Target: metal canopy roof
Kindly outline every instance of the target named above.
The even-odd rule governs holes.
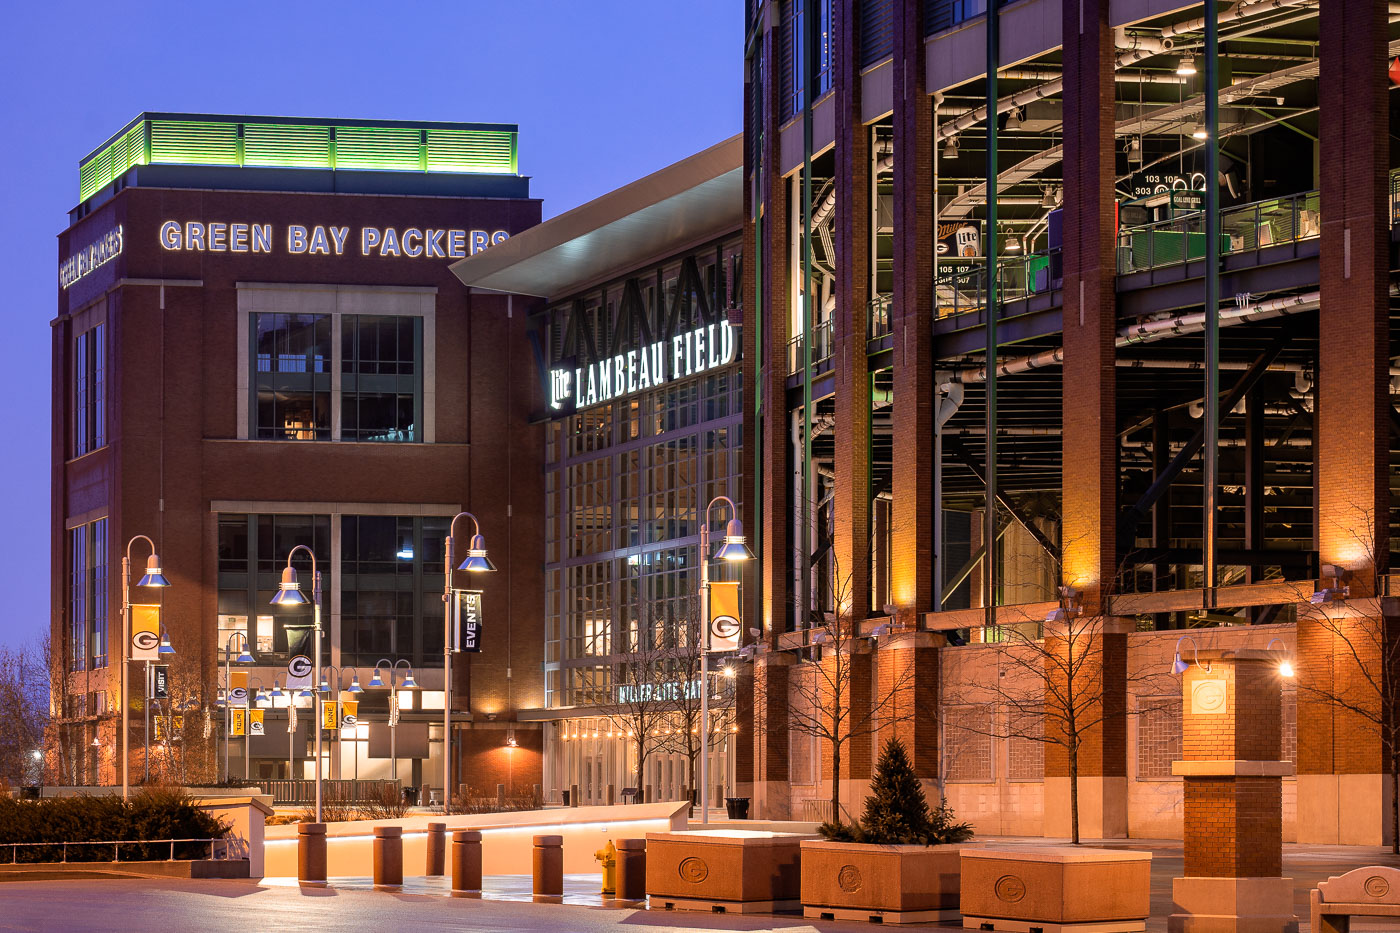
[[[464,284],[479,289],[549,298],[564,296],[584,286],[688,244],[719,235],[740,225],[742,217],[742,135],[738,135],[602,196],[450,266]]]

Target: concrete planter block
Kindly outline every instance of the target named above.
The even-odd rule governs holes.
[[[1293,879],[1278,877],[1182,877],[1173,879],[1173,913],[1169,915],[1167,928],[1170,933],[1295,933],[1299,925],[1293,913]]]
[[[964,849],[961,853],[961,907],[964,928],[1027,933],[1032,924],[1047,933],[1084,928],[1099,933],[1131,933],[1144,930],[1149,910],[1151,853],[1069,846]]]
[[[711,830],[646,834],[646,892],[653,908],[705,910],[715,912],[772,912],[778,910],[795,910],[800,906],[802,841],[816,838],[810,835],[741,830]]]
[[[810,840],[802,842],[801,893],[805,916],[812,919],[849,919],[888,923],[909,923],[951,919],[958,915],[961,871],[961,846],[881,845]]]

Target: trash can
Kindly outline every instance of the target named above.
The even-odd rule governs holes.
[[[40,799],[40,787],[36,785],[22,786],[20,797],[24,800],[36,800]]]
[[[570,789],[564,789],[561,791],[562,795],[563,807],[570,807]]]
[[[419,788],[415,786],[403,786],[402,791],[405,803],[411,806],[418,806],[419,800]]]
[[[726,797],[725,800],[727,815],[729,819],[738,820],[744,820],[748,819],[750,798],[744,797]]]

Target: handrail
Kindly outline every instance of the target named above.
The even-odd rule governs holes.
[[[135,845],[148,846],[169,844],[169,861],[175,861],[174,848],[177,843],[184,844],[195,843],[208,844],[210,848],[209,859],[216,860],[227,858],[229,840],[225,838],[211,838],[153,839],[141,840],[66,841],[15,843],[0,843],[0,847],[9,847],[12,851],[10,864],[20,864],[17,860],[17,850],[21,847],[61,847],[61,863],[68,863],[67,846],[113,846],[113,862],[120,862],[120,845]],[[221,854],[215,855],[215,846],[222,846]]]
[[[1221,255],[1231,255],[1256,251],[1270,246],[1293,244],[1320,237],[1320,191],[1312,190],[1284,197],[1253,202],[1220,211]],[[1172,219],[1120,229],[1117,240],[1117,271],[1120,275],[1172,266],[1204,258],[1206,244],[1204,238],[1205,213],[1196,211]]]
[[[946,271],[934,278],[935,317],[942,318],[984,310],[986,302],[986,268],[984,260],[970,263],[948,263]],[[998,261],[998,296],[1003,303],[1022,299],[1049,291],[1053,285],[1061,251],[1057,248],[1049,251],[1004,257]]]
[[[810,364],[814,369],[821,363],[831,358],[834,354],[834,320],[828,317],[811,328],[812,342]],[[788,341],[788,350],[789,374],[801,373],[803,366],[803,334],[799,333]]]
[[[882,293],[876,295],[869,300],[867,308],[867,339],[874,339],[888,335],[892,333],[892,295],[888,293]]]

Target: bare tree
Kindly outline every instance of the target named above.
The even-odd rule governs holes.
[[[1300,643],[1307,627],[1313,627],[1328,640],[1331,663],[1321,670],[1309,665],[1299,665],[1298,686],[1300,705],[1309,702],[1335,707],[1380,740],[1385,758],[1384,767],[1391,784],[1391,852],[1400,853],[1400,745],[1400,606],[1394,606],[1394,596],[1381,599],[1376,611],[1367,613],[1354,602],[1371,594],[1373,583],[1353,594],[1349,585],[1355,571],[1326,576],[1326,584],[1299,613]],[[1384,567],[1378,552],[1374,513],[1358,507],[1355,522],[1340,525],[1351,536],[1362,556],[1360,575],[1377,582]]]
[[[646,760],[672,740],[666,731],[671,728],[676,693],[681,689],[674,676],[676,645],[674,628],[643,614],[636,620],[633,628],[623,633],[622,653],[617,655],[612,666],[613,696],[606,699],[606,717],[612,727],[626,737],[634,752],[637,787],[640,794],[644,785]]]
[[[830,608],[813,611],[807,629],[806,663],[799,665],[792,678],[793,701],[789,710],[789,730],[815,738],[831,751],[830,797],[833,822],[841,823],[840,774],[843,759],[855,742],[872,742],[878,730],[912,718],[915,710],[896,701],[914,677],[914,668],[891,669],[892,676],[881,682],[874,668],[870,637],[861,631],[861,621],[851,616],[851,578],[832,557],[828,576]]]
[[[49,718],[48,695],[49,676],[44,662],[42,648],[9,649],[0,647],[0,730],[0,779],[11,779],[25,783],[36,782],[42,770],[35,758],[37,752],[42,760],[42,749]]]

